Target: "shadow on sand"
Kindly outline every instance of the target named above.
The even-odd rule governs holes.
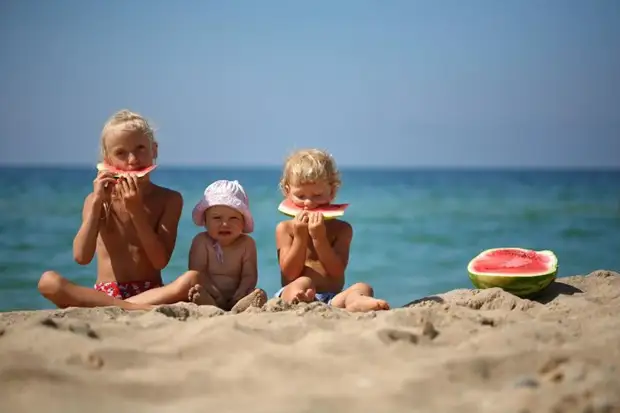
[[[446,302],[441,297],[437,296],[427,296],[429,297],[424,297],[413,301],[409,303],[402,306],[401,308],[405,308],[419,304],[426,302],[442,303]]]
[[[526,297],[524,298],[534,301],[536,301],[542,304],[546,304],[552,301],[560,295],[571,295],[584,292],[580,289],[565,283],[556,280],[538,294]],[[428,302],[439,303],[439,304],[447,302],[442,298],[433,294],[433,296],[424,297],[413,301],[399,308],[405,308],[410,307]]]
[[[553,282],[546,288],[539,293],[533,296],[527,298],[531,300],[536,301],[542,304],[546,304],[552,301],[556,298],[561,295],[572,295],[578,293],[582,293],[584,292],[580,289],[570,285],[557,280]]]

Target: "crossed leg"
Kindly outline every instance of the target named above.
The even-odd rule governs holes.
[[[305,276],[301,276],[285,286],[281,293],[280,298],[288,303],[293,303],[304,302],[308,303],[315,300],[316,290],[314,286],[314,283],[311,278]]]
[[[199,305],[210,305],[217,306],[216,302],[201,284],[201,274],[196,271],[187,271],[171,283],[161,287],[157,287],[123,300],[112,297],[102,292],[75,284],[53,271],[47,271],[42,275],[37,287],[41,294],[60,308],[73,307],[92,307],[115,306],[129,310],[146,310],[154,308],[156,305],[169,304],[185,301],[193,302]],[[266,300],[266,294],[261,290],[255,290],[236,307],[237,312],[246,306],[262,306]]]
[[[233,313],[240,313],[251,307],[261,308],[267,301],[267,295],[263,289],[256,288],[244,297],[243,297],[231,306],[227,302],[226,304],[222,303],[219,305],[213,297],[202,284],[196,284],[189,290],[189,301],[190,301],[198,305],[212,305],[225,310],[229,310]]]
[[[390,308],[388,303],[384,300],[375,298],[373,290],[371,286],[365,283],[356,283],[338,294],[331,300],[331,305],[338,308],[342,308],[352,312],[363,312],[383,310],[389,310]]]
[[[257,288],[241,299],[230,308],[224,303],[219,303],[209,291],[209,282],[204,279],[204,275],[196,271],[190,270],[183,274],[170,284],[162,287],[152,289],[129,299],[133,303],[156,303],[163,304],[184,301],[192,302],[198,305],[210,305],[237,313],[245,311],[248,307],[262,307],[267,300],[267,296],[264,290]]]
[[[133,303],[128,301],[115,298],[104,293],[87,287],[80,286],[71,282],[56,272],[52,271],[47,271],[42,274],[38,284],[38,290],[43,296],[60,308],[75,307],[92,307],[115,306],[128,310],[147,310],[154,307],[148,304]]]
[[[390,310],[389,304],[385,300],[374,298],[373,290],[371,286],[365,283],[356,283],[336,295],[331,301],[331,305],[338,308],[342,308],[352,312],[364,312],[378,310]],[[287,303],[303,302],[311,302],[315,300],[316,291],[312,279],[308,277],[303,276],[296,279],[284,287],[280,297]]]
[[[185,301],[191,301],[190,292],[194,286],[199,286],[201,276],[199,272],[190,270],[181,275],[169,284],[151,289],[129,298],[125,301],[135,304],[145,305],[172,304]]]

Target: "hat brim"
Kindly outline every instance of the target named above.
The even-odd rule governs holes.
[[[235,209],[244,216],[244,224],[243,233],[252,233],[254,229],[254,221],[250,209],[241,204],[237,205],[229,202],[218,202],[216,201],[210,202],[203,198],[195,206],[192,211],[192,217],[194,224],[201,227],[205,227],[205,213],[208,208],[220,205]]]

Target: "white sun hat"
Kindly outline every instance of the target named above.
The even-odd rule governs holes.
[[[243,188],[237,180],[232,181],[228,180],[218,180],[209,185],[205,190],[203,196],[193,209],[192,214],[193,222],[198,226],[205,226],[205,212],[208,208],[218,205],[227,206],[240,212],[244,218],[244,233],[249,233],[253,232],[254,226],[254,221],[249,208],[249,200]]]

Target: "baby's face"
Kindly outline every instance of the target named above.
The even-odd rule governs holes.
[[[334,195],[334,191],[332,187],[329,183],[321,181],[315,182],[290,185],[287,192],[290,200],[296,205],[300,207],[305,207],[310,210],[321,206],[329,204],[333,201]]]
[[[207,233],[214,239],[222,245],[228,245],[235,241],[242,233],[244,225],[244,219],[242,214],[238,211],[230,207],[218,205],[209,208],[205,213]]]

